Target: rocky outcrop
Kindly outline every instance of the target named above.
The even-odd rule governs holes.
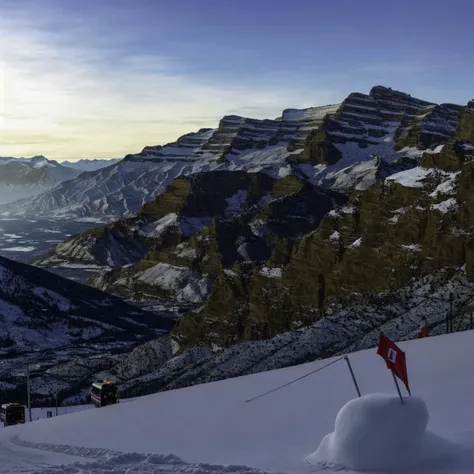
[[[469,142],[458,139],[452,125],[459,115],[463,139],[469,134],[469,108],[462,109],[449,105],[438,106],[383,87],[374,87],[368,95],[352,93],[341,106],[300,111],[288,110],[278,119],[271,121],[253,121],[234,116],[224,117],[216,131],[203,130],[176,143],[129,158],[128,162],[164,159],[163,154],[194,157],[210,144],[231,148],[217,169],[178,176],[154,200],[145,204],[136,216],[120,220],[105,229],[74,237],[59,249],[66,258],[110,265],[114,269],[90,279],[89,284],[124,297],[145,300],[156,298],[206,305],[198,315],[190,314],[181,318],[180,333],[189,345],[206,342],[209,332],[216,334],[215,345],[226,346],[243,340],[269,338],[298,324],[307,325],[322,317],[331,300],[349,301],[355,293],[363,295],[398,288],[412,278],[446,265],[461,264],[466,252],[441,231],[449,226],[448,211],[462,207],[450,193],[462,178],[456,174],[462,167],[458,149],[469,151]],[[333,165],[303,163],[296,153],[288,155],[290,140],[297,142],[298,127],[312,130],[304,155],[312,145],[330,144],[337,153]],[[285,150],[276,175],[269,172],[266,160]],[[261,149],[256,138],[275,137],[279,133],[283,145],[266,143]],[[397,140],[411,140],[418,135],[416,145],[397,150]],[[445,252],[435,250],[441,241]]]
[[[111,226],[94,229],[71,237],[59,244],[53,252],[34,261],[35,265],[46,267],[54,267],[66,263],[111,267],[125,265],[137,261],[145,255],[147,250],[145,241],[134,226],[131,220],[126,223],[120,221]]]
[[[252,262],[260,264],[272,258],[272,253],[276,248],[291,247],[291,242],[316,228],[327,212],[346,201],[344,196],[318,189],[293,177],[276,180],[262,173],[251,174],[243,172],[218,171],[211,173],[204,173],[187,178],[178,178],[155,201],[144,206],[139,214],[132,219],[121,221],[120,225],[129,229],[130,247],[138,243],[146,248],[146,252],[127,262],[132,264],[92,278],[89,284],[128,298],[143,299],[157,297],[197,303],[206,301],[214,280],[223,269],[229,269],[236,265],[252,266]],[[116,224],[93,240],[89,240],[90,247],[84,247],[84,233],[69,241],[69,248],[75,240],[78,248],[72,252],[76,255],[87,250],[85,263],[101,249],[108,248],[105,254],[117,253],[126,246],[120,242],[117,246],[108,236],[109,232],[117,233]],[[122,253],[123,258],[129,258],[130,251]]]
[[[197,155],[205,153],[202,148],[214,134],[215,130],[211,128],[203,128],[196,132],[189,133],[178,138],[176,142],[170,143],[163,146],[148,146],[143,149],[142,152],[135,155],[129,155],[125,158],[133,160],[133,159],[138,157],[153,158],[167,158],[176,159],[189,158],[191,159]]]
[[[307,139],[304,150],[298,159],[303,162],[334,165],[340,160],[350,160],[354,163],[354,158],[361,159],[375,153],[386,159],[395,154],[396,148],[413,147],[420,149],[434,148],[453,137],[457,120],[461,107],[450,104],[438,105],[414,98],[406,94],[377,85],[367,95],[356,93],[350,94],[334,115],[327,115],[318,129]]]
[[[270,266],[268,260],[264,266],[233,269],[233,274],[222,272],[213,285],[207,305],[198,315],[190,314],[180,319],[179,334],[182,341],[189,345],[209,340],[221,347],[226,347],[238,341],[270,338],[297,325],[307,325],[325,316],[332,304],[347,305],[357,300],[362,303],[373,294],[397,290],[414,279],[444,269],[455,270],[465,266],[468,279],[472,278],[473,259],[471,238],[474,210],[474,202],[471,198],[473,163],[469,156],[472,144],[466,140],[472,131],[469,125],[470,110],[470,105],[461,111],[458,129],[453,135],[464,140],[452,139],[436,150],[429,150],[423,155],[420,166],[412,168],[413,164],[401,163],[401,171],[387,170],[376,157],[370,169],[377,169],[382,178],[366,187],[362,183],[366,175],[357,184],[346,206],[330,212],[320,223],[314,232],[295,240],[290,249],[275,250],[271,261],[281,261],[277,266]],[[426,107],[424,103],[410,102],[410,107]]]

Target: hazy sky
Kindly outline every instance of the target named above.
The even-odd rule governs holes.
[[[400,0],[395,2],[374,0],[0,0],[0,156],[30,156],[38,153],[54,159],[82,157],[121,157],[127,153],[140,151],[143,147],[173,141],[180,135],[204,127],[216,127],[221,116],[232,113],[261,118],[278,116],[283,108],[302,107],[340,102],[350,91],[368,92],[372,85],[383,84],[431,101],[465,103],[474,97],[474,65],[472,58],[474,7],[466,0]]]

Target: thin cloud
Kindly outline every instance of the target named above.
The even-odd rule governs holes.
[[[88,25],[76,21],[68,32],[67,28],[51,32],[17,19],[6,20],[4,15],[0,22],[0,30],[8,33],[3,35],[0,53],[0,73],[2,80],[0,128],[3,138],[0,144],[0,155],[27,154],[44,154],[53,158],[65,156],[101,156],[105,153],[118,156],[137,151],[145,144],[154,144],[172,141],[180,135],[204,126],[215,127],[218,123],[218,118],[227,113],[244,113],[249,107],[262,118],[277,116],[283,107],[307,105],[307,92],[288,89],[245,86],[239,84],[238,77],[234,83],[213,82],[185,74],[178,60],[153,54],[129,55],[116,44],[115,35],[100,38],[100,46],[90,44]],[[316,93],[312,95],[314,103],[325,103],[326,99]],[[204,111],[210,122],[200,118]]]
[[[52,158],[118,156],[138,151],[144,146],[170,142],[181,135],[203,127],[216,127],[221,116],[229,114],[266,118],[278,117],[285,108],[307,107],[338,102],[352,91],[366,92],[378,82],[424,97],[424,92],[430,90],[425,78],[440,68],[431,69],[420,62],[376,62],[346,71],[344,64],[315,64],[310,66],[311,73],[286,69],[282,60],[280,70],[273,69],[253,75],[251,66],[245,71],[225,71],[224,78],[218,74],[206,76],[186,67],[186,57],[171,57],[160,53],[159,45],[137,45],[136,33],[139,26],[127,23],[127,11],[123,8],[130,2],[109,2],[120,7],[101,10],[93,17],[67,10],[68,2],[14,0],[0,4],[0,155],[25,155],[43,154]],[[98,2],[70,2],[88,8]],[[230,50],[227,60],[231,64],[232,54]],[[219,64],[213,64],[214,69],[219,70]]]

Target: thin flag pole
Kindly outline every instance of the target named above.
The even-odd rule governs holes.
[[[361,398],[361,393],[354,373],[349,359],[348,356],[344,356],[344,358],[347,364],[349,370],[355,387],[359,398],[360,396]]]
[[[402,405],[404,405],[404,401],[401,393],[397,379],[392,369],[391,371],[393,378],[395,384],[398,392],[398,394],[400,398]]]

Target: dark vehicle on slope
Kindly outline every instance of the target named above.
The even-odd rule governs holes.
[[[91,395],[91,403],[97,407],[107,406],[105,405],[115,404],[119,402],[118,388],[113,382],[106,380],[103,382],[96,382],[92,384]]]
[[[0,421],[3,422],[4,426],[8,426],[25,423],[25,408],[22,404],[16,403],[10,403],[2,404],[0,408]]]

